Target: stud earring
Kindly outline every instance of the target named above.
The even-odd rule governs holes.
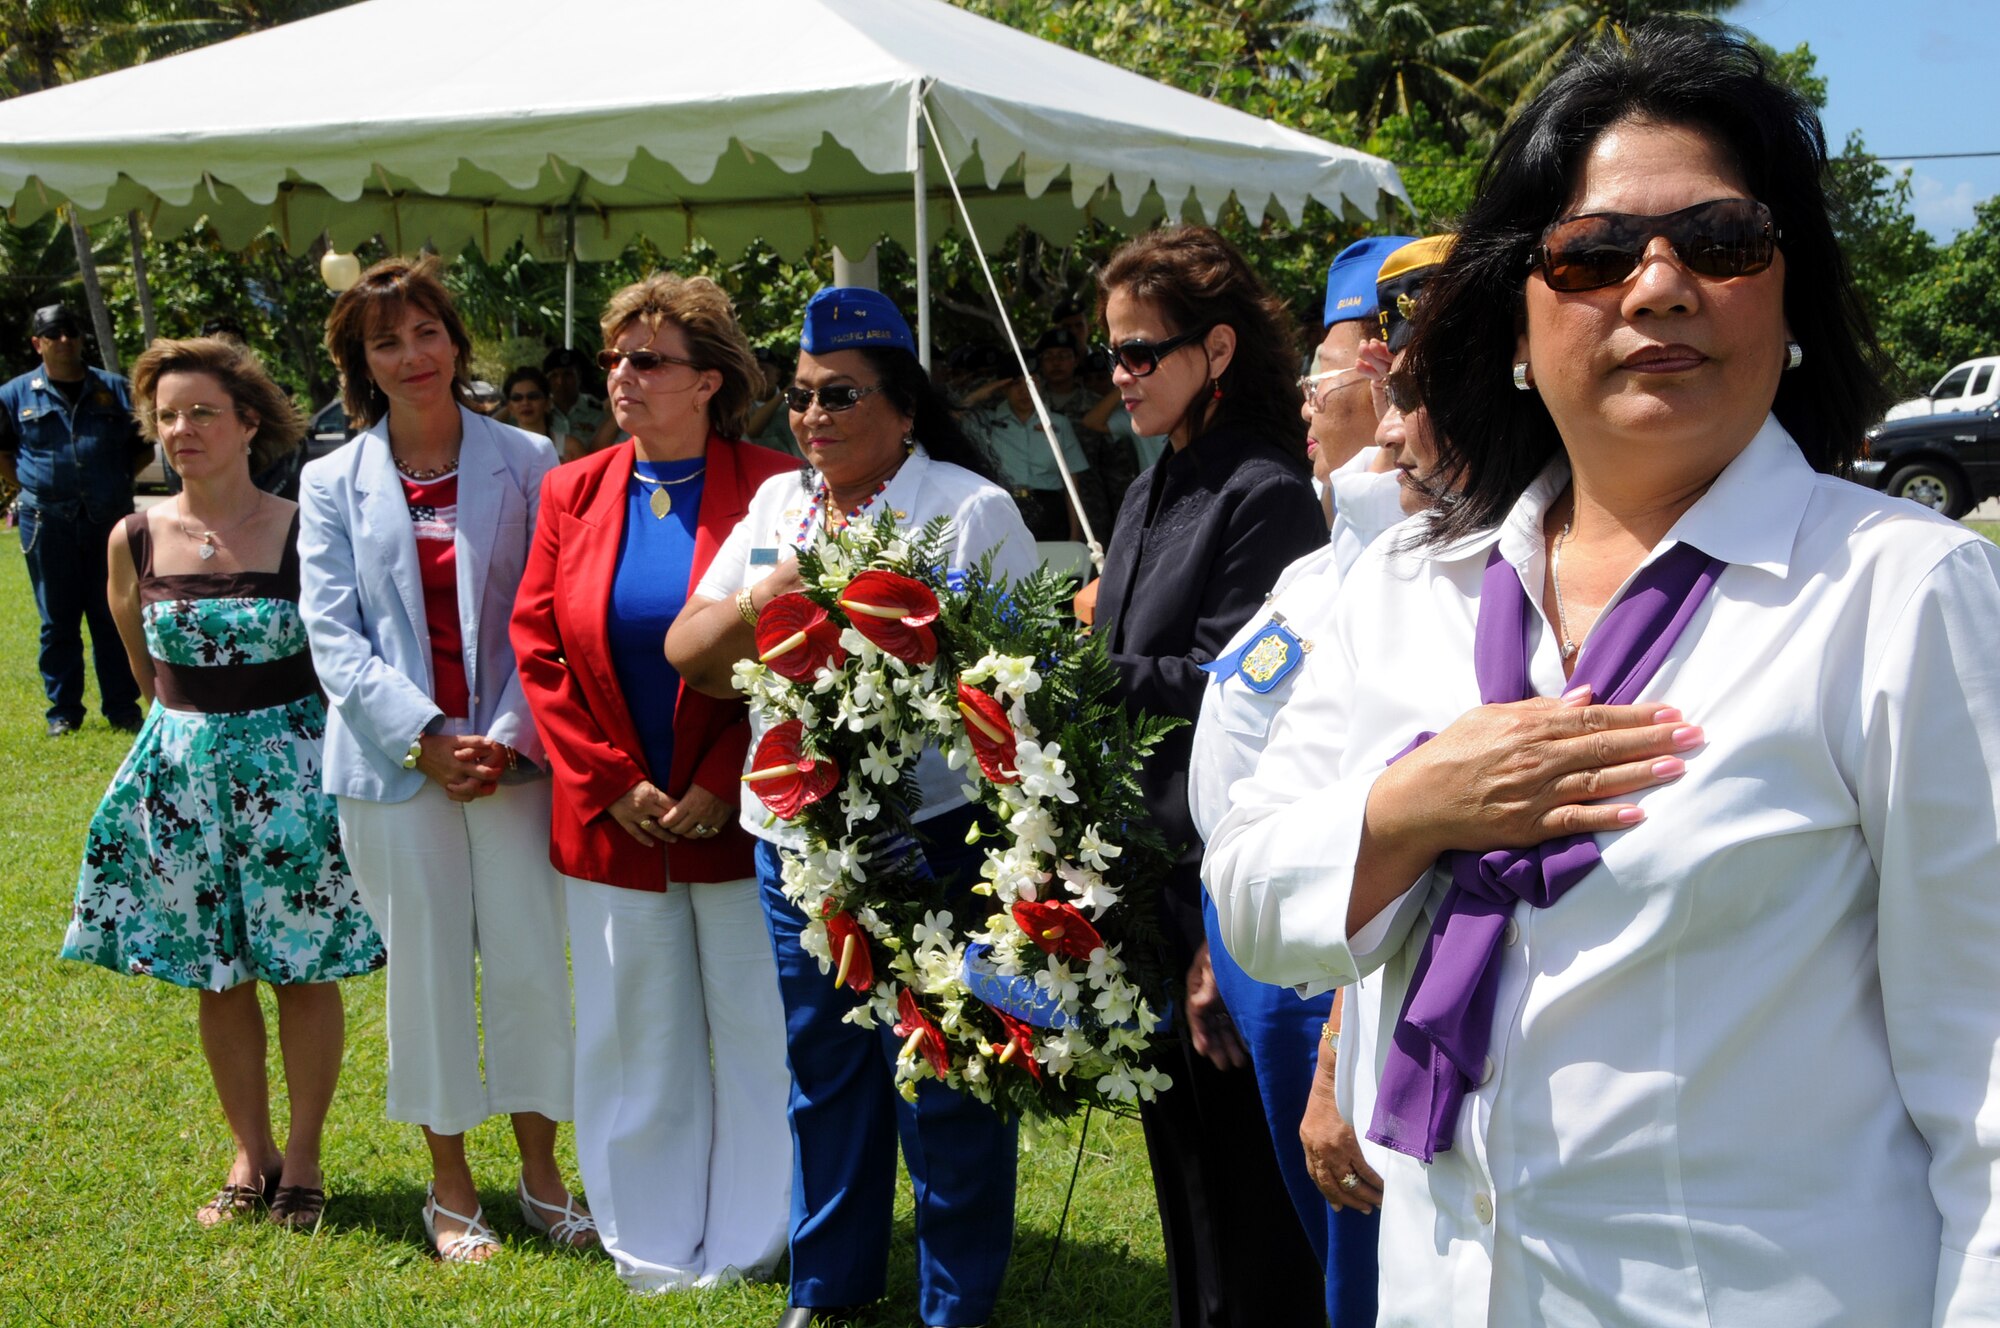
[[[1532,384],[1529,375],[1529,366],[1527,362],[1523,361],[1514,363],[1512,367],[1511,380],[1515,389],[1523,392],[1531,390]]]
[[[1803,350],[1799,343],[1795,341],[1788,340],[1785,344],[1787,359],[1785,367],[1788,370],[1795,370],[1803,363]]]

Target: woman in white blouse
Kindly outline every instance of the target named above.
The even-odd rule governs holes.
[[[1417,543],[1388,541],[1367,553],[1344,588],[1336,624],[1211,843],[1207,877],[1231,949],[1255,977],[1294,984],[1385,973],[1367,1150],[1383,1177],[1383,1324],[1958,1325],[2000,1322],[2000,999],[2000,830],[2000,551],[1957,525],[1834,478],[1882,402],[1872,341],[1827,216],[1824,135],[1808,105],[1770,80],[1753,48],[1715,24],[1646,26],[1580,52],[1500,140],[1454,251],[1421,307],[1412,367],[1462,494]]]

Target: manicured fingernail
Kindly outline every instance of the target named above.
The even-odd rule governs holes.
[[[1662,780],[1675,778],[1681,775],[1686,769],[1685,762],[1679,759],[1670,757],[1662,759],[1654,763],[1650,770],[1654,777]]]
[[[1674,747],[1678,750],[1689,750],[1702,744],[1706,737],[1699,726],[1683,726],[1674,730],[1671,736]]]
[[[1633,825],[1645,820],[1645,813],[1643,809],[1636,807],[1623,807],[1616,813],[1616,820],[1622,825]]]
[[[1560,699],[1562,704],[1568,706],[1574,706],[1586,704],[1593,691],[1590,684],[1583,684],[1573,688],[1562,695]]]
[[[1654,715],[1654,723],[1678,723],[1684,718],[1683,713],[1676,708],[1663,708]]]

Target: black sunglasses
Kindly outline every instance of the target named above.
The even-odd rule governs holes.
[[[1715,199],[1667,214],[1650,216],[1615,213],[1595,213],[1566,218],[1552,224],[1529,256],[1528,271],[1540,270],[1549,289],[1564,292],[1593,291],[1622,282],[1639,268],[1652,237],[1665,237],[1680,263],[1698,276],[1722,279],[1758,274],[1771,266],[1780,234],[1768,207],[1754,199]]]
[[[509,401],[515,403],[523,403],[546,400],[546,394],[539,392],[519,393],[510,394]]]
[[[882,390],[880,385],[860,386],[849,384],[838,384],[813,389],[794,386],[783,389],[781,394],[791,412],[803,414],[817,398],[820,408],[829,413],[839,413],[852,409],[865,397]]]
[[[1165,356],[1204,337],[1215,325],[1209,324],[1157,342],[1135,339],[1109,346],[1109,351],[1115,362],[1133,377],[1145,377],[1151,375]]]
[[[614,371],[621,362],[629,361],[633,369],[641,373],[648,373],[669,364],[701,369],[694,361],[649,350],[624,351],[613,349],[600,351],[596,358],[599,368],[607,373]]]

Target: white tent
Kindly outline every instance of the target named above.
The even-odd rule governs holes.
[[[609,259],[641,233],[670,246],[697,235],[729,254],[757,236],[794,255],[822,237],[857,255],[885,234],[907,245],[950,217],[950,196],[920,180],[939,159],[963,183],[974,222],[990,236],[1024,223],[1060,241],[1093,216],[1132,228],[1166,215],[1212,218],[1233,193],[1253,218],[1270,210],[1297,221],[1308,199],[1374,216],[1381,194],[1407,198],[1393,166],[1095,61],[934,0],[603,0],[572,11],[538,0],[369,0],[345,10],[0,104],[0,202],[20,222],[70,199],[87,221],[138,209],[156,231],[173,232],[207,216],[226,242],[242,244],[269,224],[298,252],[324,231],[342,249],[378,233],[391,247],[502,250],[521,238],[546,255],[560,254],[569,209],[576,210],[575,257]],[[925,152],[922,108],[927,107],[940,141]],[[912,178],[928,207],[913,207]]]

